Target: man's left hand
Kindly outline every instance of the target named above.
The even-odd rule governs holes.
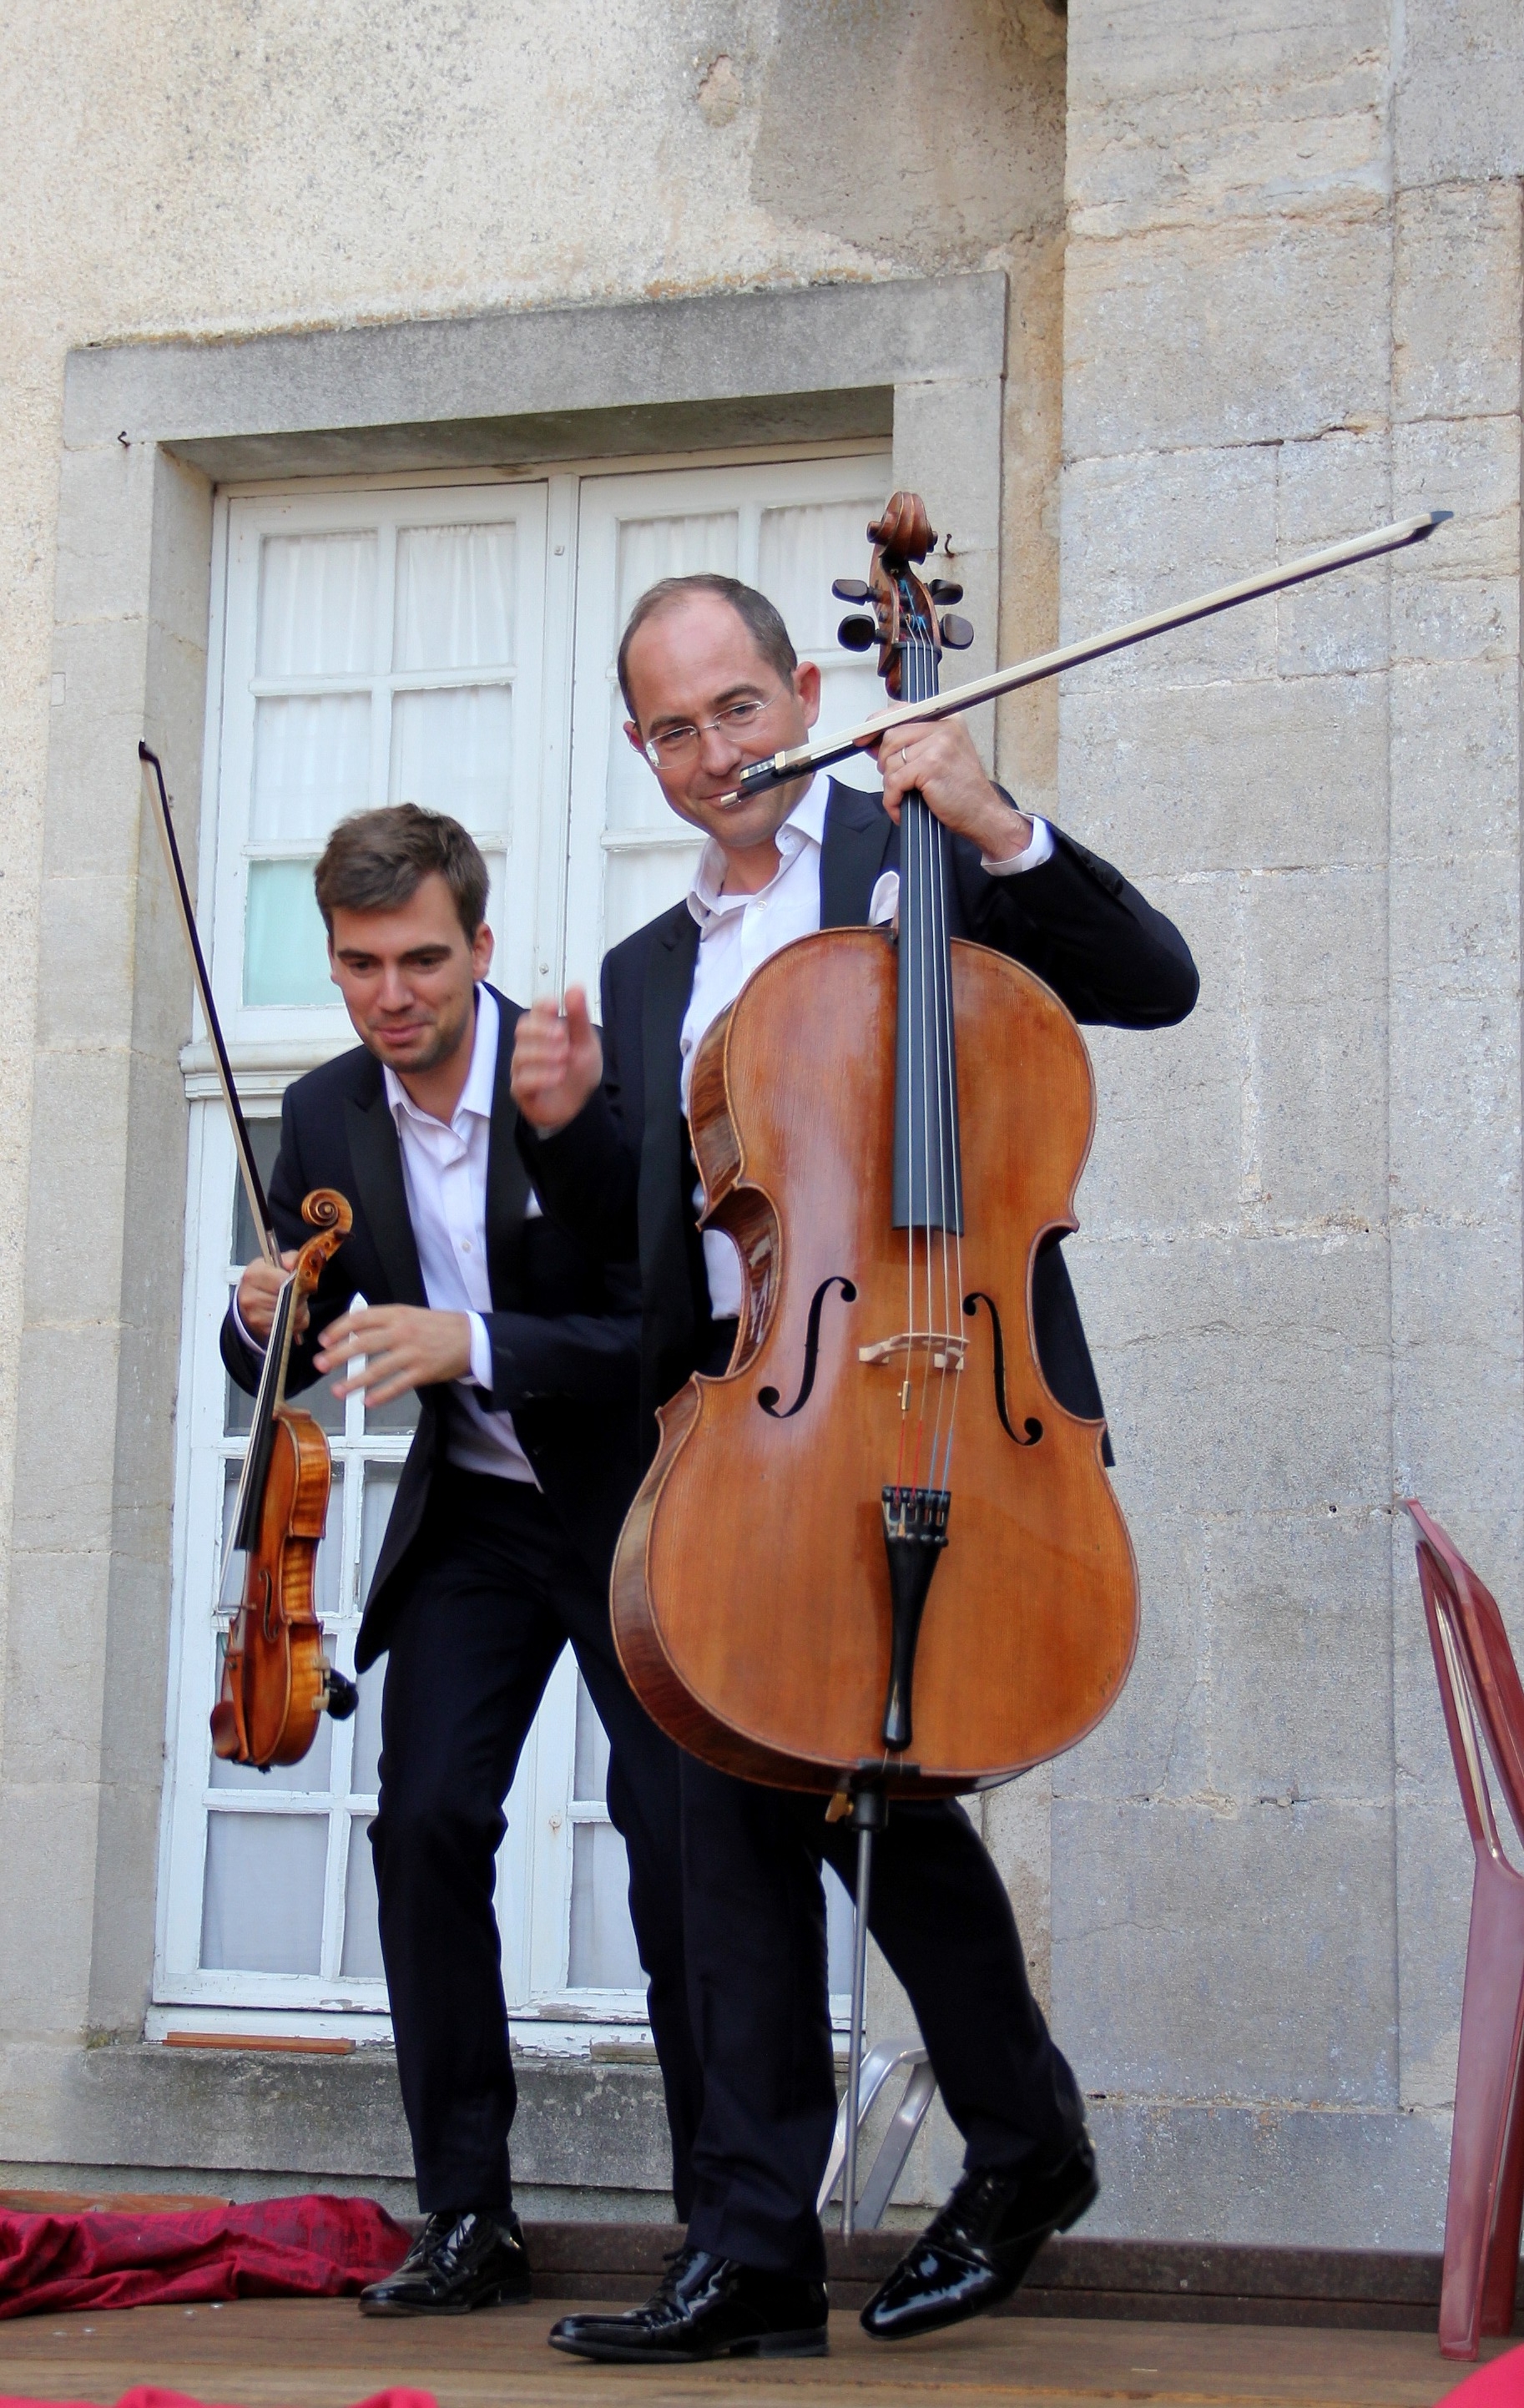
[[[371,1407],[387,1404],[407,1391],[464,1377],[470,1369],[470,1320],[467,1313],[396,1305],[363,1308],[341,1314],[326,1326],[314,1360],[322,1374],[364,1358],[352,1375],[334,1384],[333,1392],[338,1398],[361,1391]]]
[[[904,793],[918,790],[934,814],[946,827],[973,840],[985,859],[1003,862],[1018,856],[1032,841],[1032,822],[1003,798],[986,776],[969,731],[959,717],[940,721],[906,724],[885,733],[877,749],[877,761],[884,778],[884,804],[898,824]]]

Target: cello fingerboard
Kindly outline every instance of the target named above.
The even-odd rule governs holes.
[[[918,794],[905,796],[900,825],[900,876],[893,1193],[893,1226],[962,1233],[964,1221],[947,896],[951,866],[949,835]],[[902,653],[902,699],[925,700],[938,693],[937,652],[923,621],[907,636]]]

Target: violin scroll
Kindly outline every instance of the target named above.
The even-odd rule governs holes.
[[[344,1196],[332,1189],[316,1189],[305,1197],[301,1208],[304,1220],[320,1233],[302,1246],[293,1275],[298,1297],[306,1297],[316,1288],[323,1268],[352,1227],[352,1210]]]

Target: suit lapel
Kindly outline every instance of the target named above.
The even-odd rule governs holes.
[[[427,1299],[410,1218],[397,1135],[378,1066],[367,1101],[364,1093],[345,1098],[346,1129],[356,1190],[355,1201],[363,1211],[373,1242],[392,1289],[392,1301],[426,1307]]]
[[[898,863],[898,831],[875,797],[832,781],[823,837],[821,869],[821,926],[825,928],[866,925],[874,885],[883,871]]]
[[[517,1309],[522,1300],[521,1241],[530,1186],[516,1143],[517,1113],[510,1085],[514,1032],[521,1010],[492,989],[500,1015],[487,1170],[485,1232],[490,1279],[495,1305],[500,1310]]]
[[[642,1051],[645,1092],[645,1116],[640,1193],[642,1263],[653,1272],[676,1240],[678,1263],[686,1265],[682,1182],[684,1154],[679,1086],[682,1026],[691,994],[698,944],[698,928],[685,903],[673,908],[653,936],[645,974],[642,1012]]]

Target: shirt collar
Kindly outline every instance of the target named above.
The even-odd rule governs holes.
[[[480,984],[475,989],[475,1023],[470,1068],[451,1125],[456,1125],[464,1114],[472,1113],[490,1120],[493,1105],[500,1021],[497,1002],[488,988]],[[395,1119],[401,1113],[425,1125],[442,1125],[415,1103],[391,1066],[382,1065],[387,1101]]]
[[[829,779],[819,771],[780,827],[776,839],[781,856],[779,870],[760,893],[767,893],[792,862],[806,841],[821,849],[829,794]],[[721,889],[726,856],[716,839],[711,838],[705,844],[687,898],[688,909],[701,930],[717,915],[739,910],[756,897],[748,894],[723,895]]]

